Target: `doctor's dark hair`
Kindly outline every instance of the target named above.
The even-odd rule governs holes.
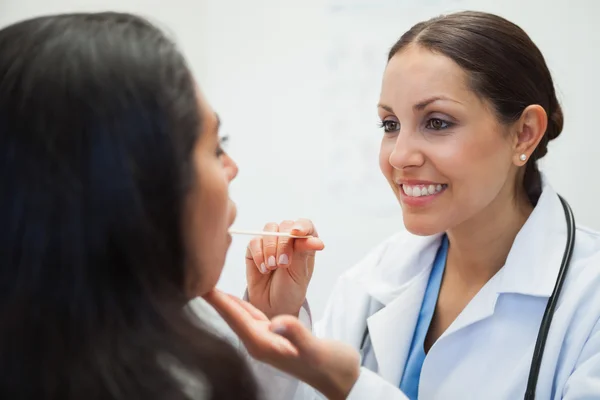
[[[388,60],[412,43],[413,43],[450,58],[466,71],[471,89],[479,96],[489,102],[493,107],[500,121],[506,124],[517,121],[526,107],[533,104],[539,104],[544,109],[548,117],[547,129],[537,148],[530,157],[526,165],[523,184],[530,201],[535,205],[541,193],[542,187],[541,177],[536,161],[546,155],[548,142],[560,136],[563,126],[563,113],[556,96],[553,81],[543,55],[527,34],[518,26],[503,18],[489,13],[466,11],[438,17],[416,24],[399,39],[389,52]]]
[[[0,399],[64,400],[146,399],[256,399],[258,389],[246,364],[233,347],[212,334],[187,306],[185,255],[182,227],[184,204],[190,185],[200,179],[192,171],[192,152],[202,128],[194,79],[176,46],[149,22],[129,14],[101,13],[47,16],[23,21],[0,30]]]

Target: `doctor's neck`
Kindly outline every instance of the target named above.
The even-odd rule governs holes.
[[[517,235],[533,210],[533,206],[525,193],[520,193],[516,198],[507,190],[503,190],[491,204],[472,218],[447,232],[450,244],[447,262],[447,273],[456,274],[467,285],[483,285],[497,273],[504,265],[514,241]]]

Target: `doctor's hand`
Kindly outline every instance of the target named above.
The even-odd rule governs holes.
[[[264,362],[305,382],[324,394],[329,399],[346,399],[360,375],[360,357],[357,351],[350,346],[341,342],[318,339],[295,317],[282,315],[270,320],[261,312],[250,304],[233,296],[221,292],[215,289],[204,297],[219,313],[240,338],[251,356],[259,361]]]
[[[307,239],[296,239],[266,236],[253,238],[247,247],[246,256],[246,270],[248,286],[248,296],[250,303],[260,310],[270,318],[278,315],[285,314],[297,316],[305,299],[308,285],[313,274],[316,251],[324,249],[324,243],[319,239],[315,228],[311,221],[303,219],[295,222],[291,221],[285,221],[280,224],[270,223],[265,226],[264,231],[275,232],[288,232],[298,236],[314,236]]]

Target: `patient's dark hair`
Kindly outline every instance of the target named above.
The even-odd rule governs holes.
[[[540,51],[527,34],[517,25],[499,16],[483,12],[465,11],[438,17],[416,24],[398,40],[389,53],[389,59],[412,43],[419,45],[450,58],[466,71],[472,90],[490,103],[503,123],[509,123],[517,121],[526,107],[533,104],[539,104],[543,108],[548,116],[548,125],[545,134],[529,159],[525,170],[523,186],[532,203],[536,204],[542,189],[541,177],[536,162],[546,154],[548,142],[559,136],[563,127],[563,113],[557,98],[552,78],[544,58]]]
[[[183,207],[189,186],[197,179],[191,168],[192,148],[202,132],[194,79],[176,46],[159,30],[138,16],[115,13],[52,15],[23,21],[0,30],[0,399],[63,400],[76,399],[255,399],[258,391],[247,367],[234,348],[210,333],[187,310],[185,255],[182,233]]]

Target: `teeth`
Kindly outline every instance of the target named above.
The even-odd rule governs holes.
[[[434,185],[435,184],[425,185],[416,185],[412,186],[403,184],[402,189],[407,196],[414,197],[419,197],[423,196],[432,195],[441,191],[445,188],[445,185],[440,184]]]

